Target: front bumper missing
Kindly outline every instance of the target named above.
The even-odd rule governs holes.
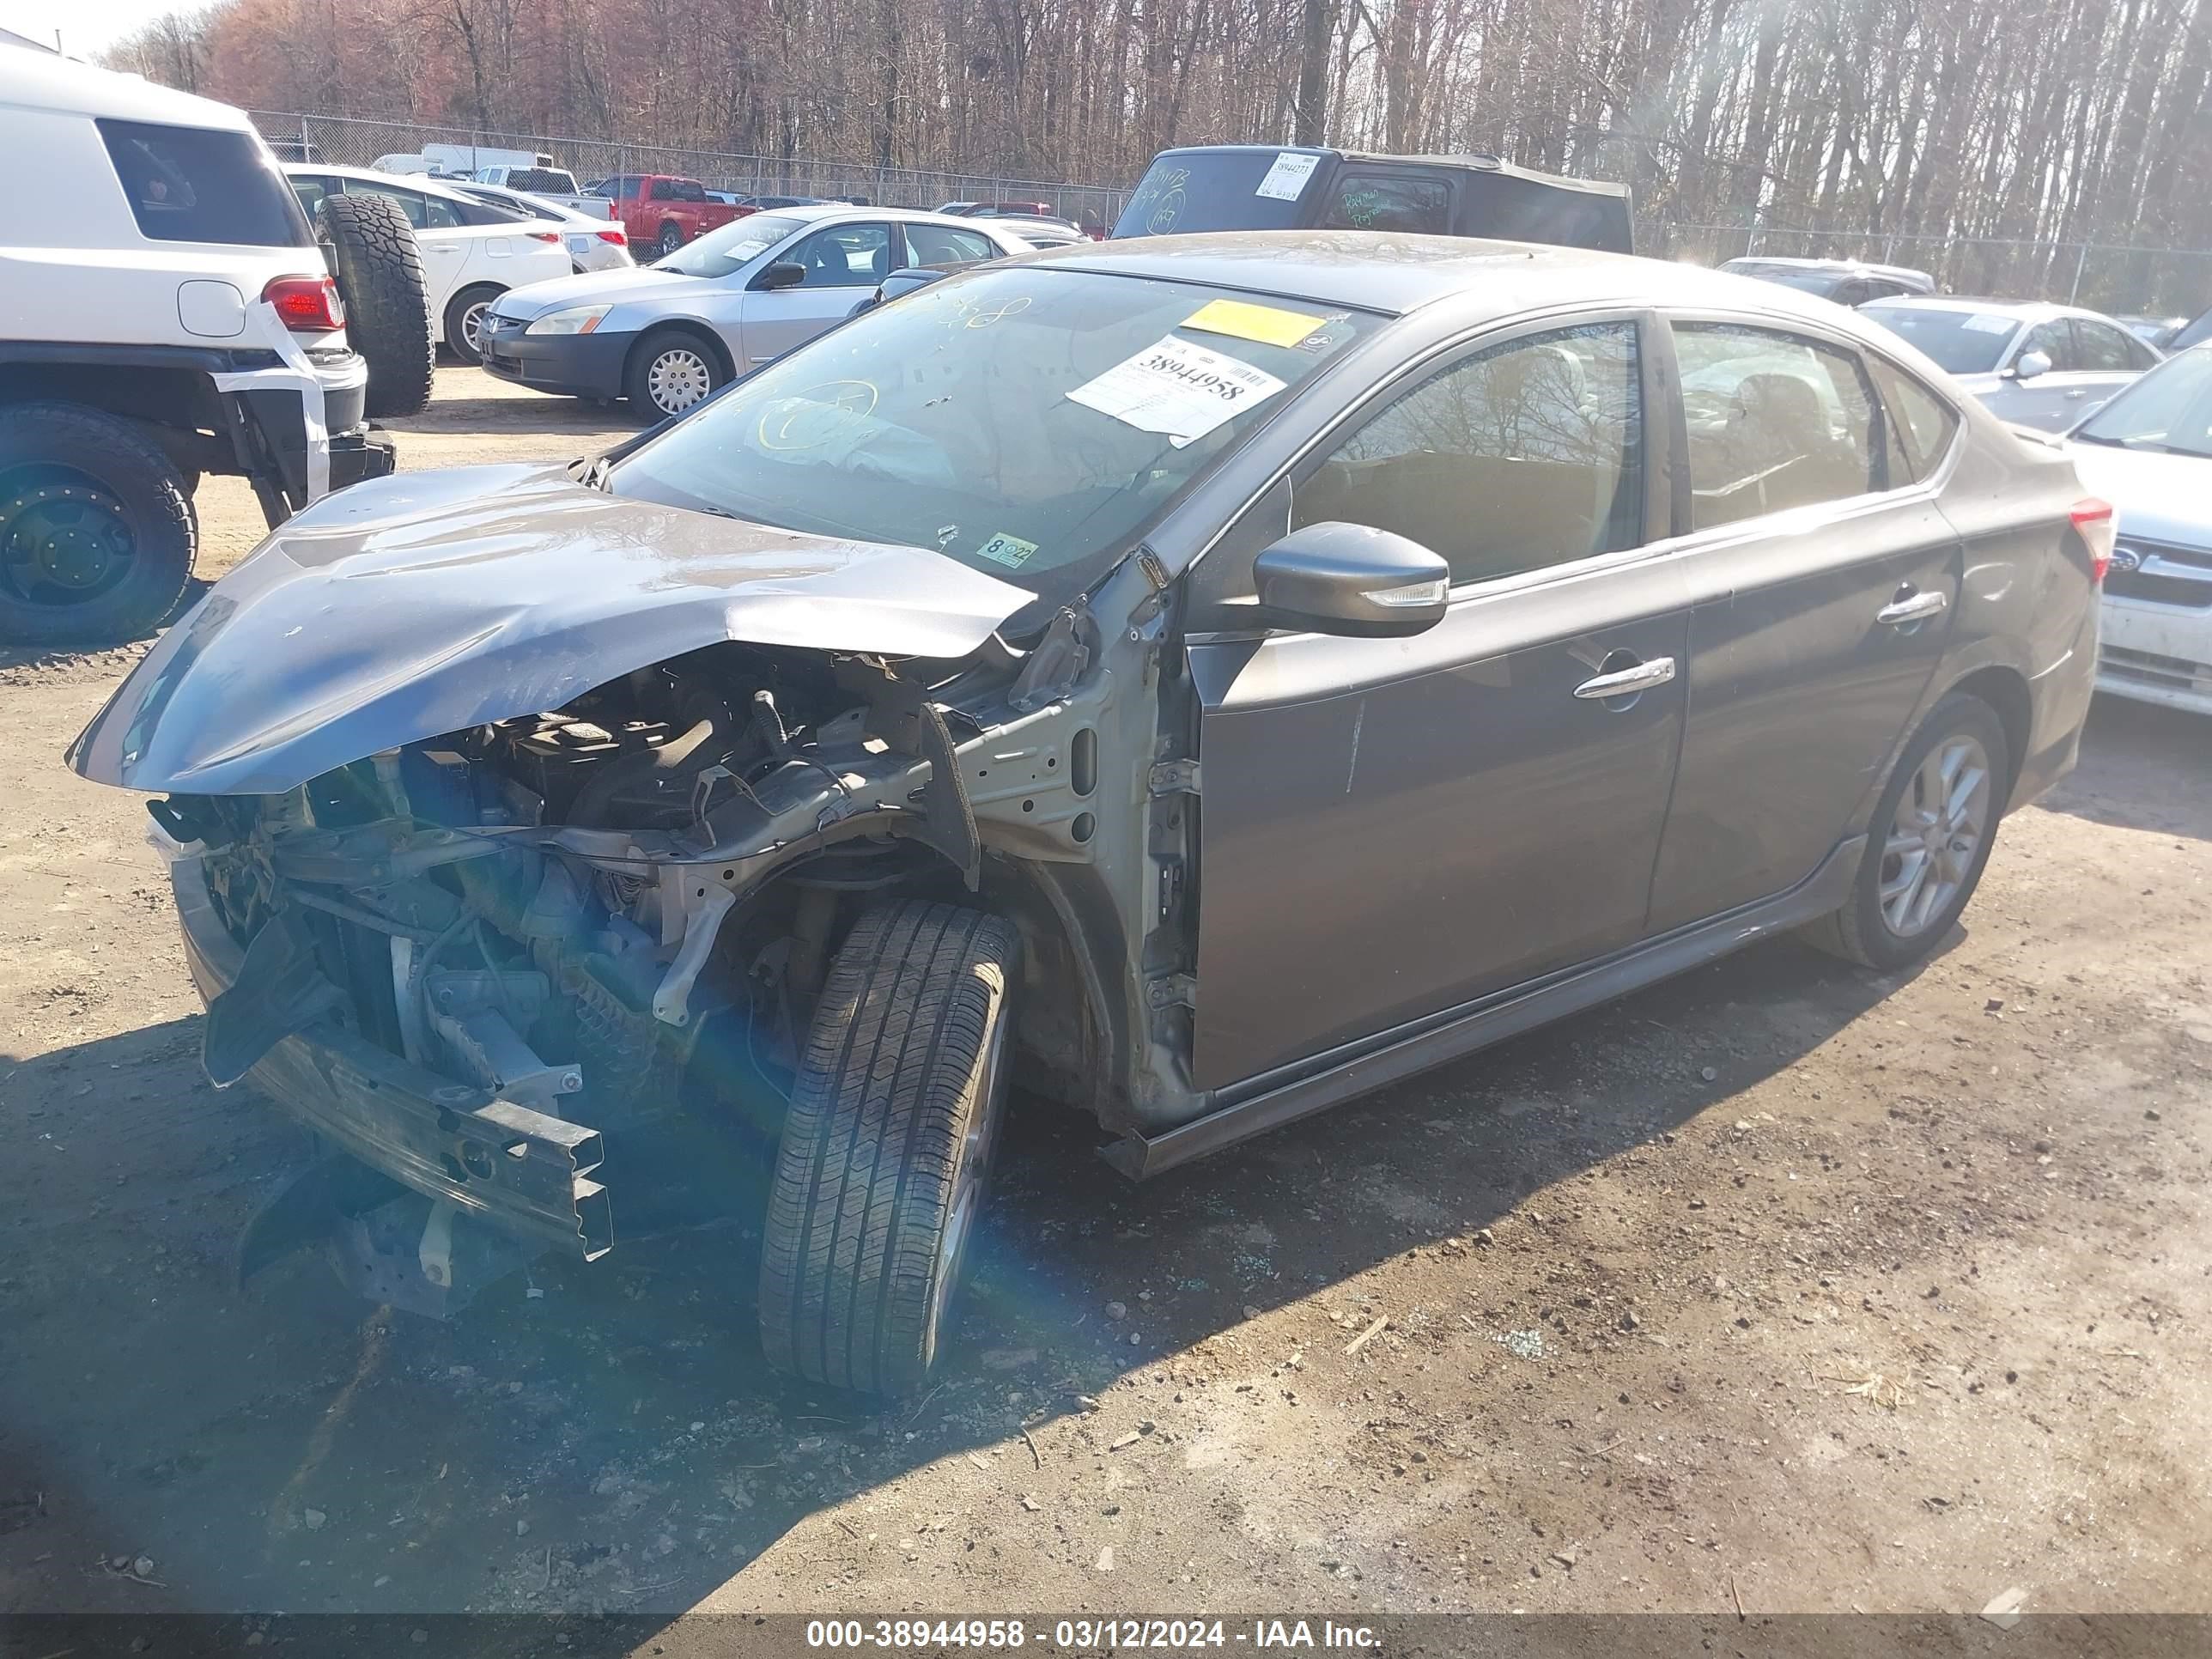
[[[530,1109],[417,1066],[321,1016],[273,1043],[244,1074],[283,1109],[368,1167],[432,1200],[443,1200],[503,1232],[539,1242],[588,1261],[605,1254],[614,1241],[606,1188],[592,1177],[605,1157],[599,1131]],[[200,860],[186,856],[171,864],[189,969],[204,997],[211,1003],[238,979],[245,956],[211,906]]]

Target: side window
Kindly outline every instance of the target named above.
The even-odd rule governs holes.
[[[1323,228],[1442,234],[1449,230],[1449,185],[1443,180],[1345,169],[1334,180],[1317,224]]]
[[[1881,359],[1874,359],[1871,368],[1889,417],[1891,472],[1888,481],[1893,488],[1928,477],[1948,453],[1960,422],[1954,408],[1917,380]]]
[[[2072,321],[2081,367],[2087,370],[2106,372],[2129,372],[2138,366],[2130,350],[2129,338],[2116,326],[2078,317]]]
[[[1341,520],[1391,531],[1429,547],[1449,562],[1455,585],[1479,581],[1632,547],[1642,540],[1643,447],[1637,327],[1624,321],[1585,325],[1510,341],[1442,370],[1394,400],[1334,451],[1293,492],[1292,525]]]
[[[165,125],[101,118],[95,123],[140,234],[149,240],[241,246],[312,246],[313,236],[282,176],[270,165],[265,149],[247,132]]]
[[[1700,530],[1825,501],[1845,499],[1887,486],[1874,447],[1873,396],[1860,360],[1845,350],[1782,331],[1724,324],[1674,323],[1686,425],[1688,464],[1692,489],[1692,528]]]
[[[311,225],[314,223],[321,204],[329,192],[323,179],[293,174],[287,180]]]
[[[423,228],[456,228],[469,222],[484,222],[471,221],[456,204],[442,198],[425,195],[423,198],[424,212]],[[497,218],[483,222],[498,222]]]
[[[2038,325],[2027,334],[2014,361],[2031,351],[2041,351],[2050,357],[2053,371],[2064,372],[2077,369],[2080,366],[2071,330],[2066,319],[2059,319]]]
[[[650,199],[656,201],[672,201],[678,198],[675,181],[666,179],[655,180],[651,190]]]
[[[1830,296],[1835,303],[1854,308],[1876,296],[1873,284],[1865,280],[1853,278],[1843,282]]]
[[[1000,258],[996,246],[978,232],[924,223],[909,223],[904,227],[908,249],[907,264],[918,267],[947,268]]]
[[[803,266],[808,273],[800,286],[809,288],[875,286],[890,270],[890,226],[883,223],[839,224],[803,239],[785,258]]]
[[[706,203],[711,199],[705,187],[696,181],[679,180],[675,186],[676,200],[695,203]]]
[[[384,196],[398,203],[412,227],[418,230],[426,228],[428,223],[428,198],[418,191],[358,179],[349,179],[346,184],[347,194]]]

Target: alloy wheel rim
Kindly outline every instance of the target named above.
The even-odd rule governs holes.
[[[481,354],[481,339],[483,322],[489,307],[489,301],[475,302],[465,309],[461,320],[463,338],[469,349],[473,353]]]
[[[710,378],[706,362],[695,352],[681,349],[666,351],[655,360],[648,374],[648,388],[656,406],[667,415],[680,412],[701,400],[709,390]]]
[[[1986,751],[1977,739],[1961,733],[1941,742],[1923,759],[1899,799],[1884,841],[1878,899],[1885,925],[1899,939],[1918,938],[1945,915],[1970,878],[1988,830],[1992,772]]]
[[[27,603],[62,606],[84,604],[106,593],[123,580],[135,558],[136,546],[129,517],[118,498],[86,475],[70,468],[49,467],[13,483],[0,481],[0,587]]]

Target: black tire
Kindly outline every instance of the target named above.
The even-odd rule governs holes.
[[[367,415],[379,416],[420,413],[431,397],[434,368],[427,278],[411,227],[398,203],[383,196],[325,196],[317,220],[346,312],[348,339],[368,362],[369,374],[365,406]]]
[[[1848,961],[1884,971],[1904,968],[1927,957],[1943,940],[1972,896],[1994,844],[1998,823],[2011,784],[2013,763],[2003,725],[1990,705],[1970,695],[1954,694],[1939,702],[1903,750],[1871,818],[1866,848],[1847,903],[1802,931],[1808,943]],[[1982,748],[1988,770],[1986,811],[1955,892],[1908,933],[1899,933],[1885,915],[1881,890],[1894,872],[1887,845],[1893,831],[1903,832],[1899,817],[1925,761],[1954,738],[1970,738]]]
[[[652,423],[685,411],[726,383],[729,377],[713,343],[693,330],[665,327],[649,335],[633,349],[625,374],[625,393],[635,414]],[[699,394],[673,406],[656,386],[656,369],[662,371],[661,386],[666,387],[678,364],[684,365],[684,379]]]
[[[105,642],[142,636],[170,613],[191,579],[197,548],[197,526],[182,476],[172,460],[134,422],[103,410],[63,402],[33,402],[0,407],[0,641],[20,645]]]
[[[507,289],[495,284],[478,284],[464,289],[449,300],[443,319],[443,336],[446,345],[462,363],[474,367],[481,362],[481,350],[469,339],[468,325],[471,311],[478,315]]]
[[[973,909],[919,901],[872,909],[854,927],[832,964],[795,1081],[764,1227],[759,1303],[762,1345],[772,1366],[808,1382],[895,1397],[916,1389],[933,1364],[1004,1112],[1008,991],[1015,973],[1018,937],[1008,921]]]
[[[672,222],[665,222],[658,230],[654,247],[656,257],[665,257],[680,249],[684,244],[685,239],[680,226]]]

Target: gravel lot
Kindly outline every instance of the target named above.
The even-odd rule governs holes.
[[[0,659],[0,1128],[13,1152],[0,1237],[0,1609],[1025,1611],[1960,1610],[2018,1588],[2031,1612],[2212,1610],[2212,1188],[2206,1106],[2212,1098],[2212,776],[2204,723],[2122,704],[2098,708],[2077,775],[2008,824],[1965,928],[1918,974],[1883,980],[1778,942],[1137,1189],[1093,1157],[1097,1133],[1041,1107],[1019,1121],[960,1336],[928,1398],[886,1417],[776,1384],[749,1335],[752,1241],[732,1227],[617,1251],[593,1267],[544,1262],[442,1326],[352,1302],[311,1254],[236,1289],[228,1252],[297,1146],[247,1091],[217,1094],[198,1069],[199,1017],[137,800],[68,775],[59,754],[137,654]],[[620,414],[529,396],[449,367],[428,416],[395,424],[406,467],[581,454],[629,428]],[[199,501],[216,575],[261,534],[246,490],[216,480]]]

